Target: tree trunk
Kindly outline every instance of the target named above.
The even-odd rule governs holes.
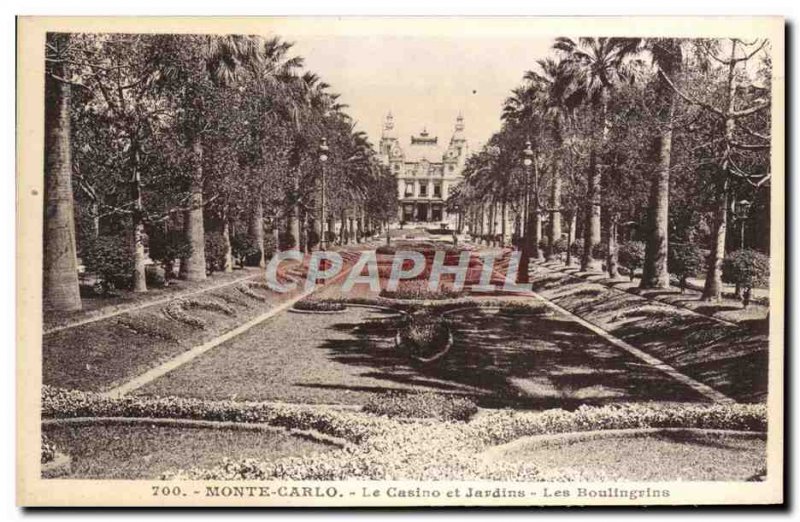
[[[731,53],[728,69],[728,86],[726,103],[725,136],[726,149],[721,170],[721,187],[715,215],[715,239],[709,259],[704,289],[701,299],[705,301],[719,301],[722,297],[722,265],[725,253],[729,189],[729,166],[731,150],[731,143],[734,137],[735,121],[731,115],[734,109],[734,99],[736,90],[735,73],[736,40],[732,40]]]
[[[277,209],[274,213],[273,218],[272,230],[275,254],[281,250],[280,245],[280,237],[281,225]]]
[[[357,210],[357,215],[356,224],[357,222],[356,241],[357,243],[361,243],[364,239],[364,226],[363,209]]]
[[[652,182],[649,205],[649,228],[642,277],[639,288],[668,288],[670,280],[668,269],[668,237],[669,193],[672,139],[672,122],[677,102],[677,95],[664,78],[659,76],[658,89],[664,99],[664,107],[659,119],[662,129],[658,138],[659,162]],[[662,73],[674,78],[681,68],[681,49],[678,40],[666,40],[664,44],[669,46],[669,57],[658,63]]]
[[[70,86],[47,75],[45,87],[45,138],[43,268],[43,309],[48,310],[69,311],[78,310],[82,307],[79,290],[71,173]],[[53,65],[54,74],[64,77],[63,64]],[[64,45],[67,37],[63,36]]]
[[[201,140],[199,136],[194,136],[192,144],[192,149],[195,164],[190,187],[190,193],[189,208],[184,211],[184,231],[185,237],[192,249],[191,255],[181,261],[181,277],[189,281],[200,281],[206,279],[205,240],[203,213],[203,195],[202,191],[203,171],[203,149]]]
[[[592,253],[595,246],[600,243],[601,235],[601,178],[599,169],[596,160],[596,153],[594,149],[590,153],[590,160],[588,178],[588,185],[586,215],[586,224],[584,234],[584,244],[583,253],[581,261],[581,271],[585,271],[589,270],[592,258]]]
[[[549,235],[548,240],[548,252],[547,256],[550,260],[555,257],[555,242],[560,240],[562,232],[561,215],[561,188],[562,182],[559,170],[554,168],[553,177],[553,181],[551,186],[550,203],[550,224],[548,228]]]
[[[649,222],[650,228],[646,245],[646,251],[640,288],[669,288],[668,257],[668,234],[669,190],[672,134],[671,127],[667,126],[659,137],[659,163],[651,189],[649,207]]]
[[[293,184],[291,196],[291,205],[287,221],[287,233],[292,244],[290,249],[301,249],[301,231],[299,197],[300,184],[299,175],[299,171],[295,167],[293,174]]]
[[[134,292],[147,292],[146,279],[144,237],[143,207],[141,191],[141,183],[140,174],[138,170],[138,146],[135,142],[132,146],[133,150],[133,168],[132,195],[135,203],[133,217],[132,243],[134,264],[132,285]]]
[[[572,215],[567,221],[567,225],[568,229],[567,234],[566,264],[569,267],[572,263],[572,244],[574,240],[576,218],[574,210]]]
[[[248,235],[251,241],[255,244],[258,251],[257,266],[261,268],[266,267],[265,250],[263,216],[264,218],[263,201],[260,192],[257,193],[253,202],[248,223]]]
[[[233,272],[233,260],[232,247],[230,237],[230,225],[227,211],[225,211],[222,221],[222,236],[225,248],[223,272]]]
[[[613,214],[609,220],[607,265],[607,271],[611,279],[615,279],[619,277],[618,264],[618,243],[617,239],[618,223],[619,218],[617,214]]]
[[[500,246],[504,248],[505,244],[507,231],[507,204],[505,198],[502,203],[501,210],[501,235]]]
[[[720,196],[715,214],[714,233],[714,241],[709,259],[702,298],[703,301],[717,301],[721,300],[723,287],[721,278],[722,272],[722,266],[725,253],[725,249],[727,222],[727,208],[728,204],[727,187],[727,183],[725,183],[725,190]]]
[[[347,244],[347,219],[345,210],[341,210],[340,213],[339,244],[343,246]]]

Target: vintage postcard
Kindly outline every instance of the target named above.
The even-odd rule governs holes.
[[[17,37],[18,503],[27,506],[470,506],[776,504],[783,503],[784,195],[784,21],[780,18],[333,18],[185,18],[19,17]]]

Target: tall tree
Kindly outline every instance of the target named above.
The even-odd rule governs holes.
[[[569,104],[584,102],[591,108],[594,129],[592,137],[589,162],[586,219],[586,228],[581,266],[582,271],[588,270],[593,251],[601,238],[601,180],[603,165],[598,164],[600,152],[604,146],[608,131],[608,109],[610,93],[616,82],[627,80],[630,76],[626,60],[638,51],[639,40],[628,38],[581,38],[576,41],[566,37],[558,37],[553,48],[560,51],[563,59],[568,65],[572,83],[571,91],[565,98]]]
[[[75,229],[73,205],[70,122],[70,83],[68,71],[70,44],[70,35],[59,33],[48,33],[46,40],[45,113],[45,125],[44,218],[43,305],[45,309],[68,311],[81,309],[77,266]]]
[[[657,119],[660,131],[657,139],[658,163],[651,182],[646,249],[640,288],[668,288],[670,279],[667,266],[668,248],[670,175],[672,155],[673,122],[678,98],[664,78],[677,78],[680,73],[683,59],[680,40],[672,38],[650,39],[648,46],[659,74],[656,84]]]

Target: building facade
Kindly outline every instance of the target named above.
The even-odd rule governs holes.
[[[450,189],[462,179],[464,165],[469,151],[464,134],[464,118],[459,114],[456,120],[455,128],[448,145],[440,143],[438,137],[432,136],[424,129],[418,135],[412,135],[405,145],[401,144],[394,128],[394,117],[389,113],[385,120],[380,141],[379,152],[381,160],[390,170],[396,178],[399,200],[398,218],[401,223],[414,224],[418,223],[455,226],[457,216],[448,214],[444,208]]]

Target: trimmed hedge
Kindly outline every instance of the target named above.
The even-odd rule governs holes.
[[[433,418],[445,421],[468,421],[478,410],[477,405],[468,398],[427,392],[423,393],[412,393],[393,392],[372,397],[363,408],[365,412],[388,417],[415,418]]]
[[[762,404],[627,404],[592,407],[583,406],[574,411],[552,410],[541,412],[523,412],[508,410],[486,412],[471,422],[460,423],[402,420],[328,408],[227,401],[208,401],[170,397],[158,398],[142,397],[106,398],[97,394],[59,389],[44,386],[42,411],[43,417],[86,417],[107,416],[198,419],[215,421],[256,422],[303,430],[312,429],[327,435],[347,440],[352,444],[339,451],[262,462],[252,459],[235,461],[227,460],[212,469],[179,470],[165,475],[165,479],[220,480],[334,480],[357,479],[390,480],[487,480],[552,481],[580,478],[561,472],[555,475],[526,462],[487,462],[478,455],[491,446],[505,443],[524,436],[610,429],[648,428],[697,428],[766,431],[766,406]]]
[[[293,308],[298,310],[307,311],[316,311],[327,312],[342,311],[346,309],[345,303],[338,301],[325,300],[305,299],[294,304]]]

